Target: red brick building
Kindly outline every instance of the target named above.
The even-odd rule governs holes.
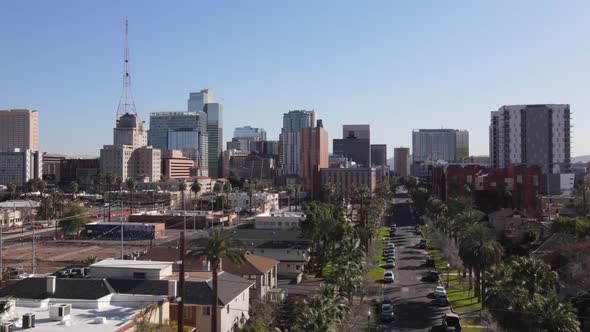
[[[300,141],[300,177],[303,182],[303,188],[310,193],[312,199],[318,198],[321,191],[321,186],[320,169],[329,167],[328,134],[324,127],[316,127],[302,128],[299,135]]]
[[[541,169],[536,166],[517,165],[504,168],[492,168],[469,164],[449,164],[434,167],[432,177],[432,190],[433,194],[443,200],[453,197],[468,196],[472,197],[480,209],[490,212],[503,208],[511,208],[529,211],[532,215],[538,210],[537,197],[541,189]]]

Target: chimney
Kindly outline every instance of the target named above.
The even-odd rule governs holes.
[[[46,292],[51,295],[55,293],[56,289],[56,276],[47,276],[46,279]]]
[[[177,280],[168,280],[168,296],[171,298],[176,298],[177,296]]]

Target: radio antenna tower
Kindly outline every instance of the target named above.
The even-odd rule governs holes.
[[[131,91],[131,80],[129,72],[129,58],[128,35],[128,21],[126,18],[125,23],[125,34],[124,57],[124,67],[123,84],[123,88],[120,99],[117,111],[116,120],[118,121],[120,117],[126,114],[130,114],[137,115],[136,108],[133,97]]]

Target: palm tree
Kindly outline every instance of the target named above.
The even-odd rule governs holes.
[[[223,189],[223,186],[221,182],[217,181],[214,186],[213,189],[214,194],[215,192],[215,203],[217,199],[219,194],[220,193],[221,193]],[[212,209],[215,210],[215,208]]]
[[[478,210],[467,210],[457,214],[453,219],[453,222],[451,226],[450,232],[456,243],[463,232],[471,226],[482,220],[485,215],[484,213]]]
[[[235,263],[240,263],[244,258],[238,250],[239,242],[230,236],[220,228],[211,228],[209,231],[209,236],[192,240],[188,244],[188,257],[193,258],[205,258],[211,264],[213,291],[211,301],[211,331],[217,331],[218,301],[219,296],[218,281],[218,275],[221,257],[226,258]]]
[[[464,236],[461,241],[459,247],[459,255],[463,262],[463,265],[469,269],[470,273],[470,285],[471,283],[471,270],[475,275],[475,294],[480,300],[481,281],[482,273],[489,269],[500,261],[502,253],[502,249],[498,242],[496,242],[494,236],[490,230],[481,224],[475,224],[467,229]]]
[[[577,318],[574,308],[570,305],[561,303],[556,293],[553,293],[549,296],[541,296],[537,297],[532,306],[535,313],[536,311],[536,324],[539,331],[575,332],[580,331],[580,323]]]
[[[116,188],[119,192],[119,195],[122,188],[123,180],[120,176],[116,176],[114,179],[114,182],[116,186]]]
[[[186,210],[185,193],[185,192],[187,189],[187,185],[185,181],[180,181],[178,184],[178,191],[180,191],[182,200],[182,204],[183,210]]]
[[[70,189],[74,196],[75,199],[76,197],[76,195],[79,189],[79,186],[77,182],[75,181],[71,181],[69,187],[70,185]]]
[[[229,195],[231,192],[233,188],[231,183],[227,182],[223,187],[223,190],[225,194],[225,202],[229,203],[228,199]],[[223,208],[222,209],[223,211]]]
[[[558,279],[557,272],[552,271],[549,265],[548,265],[542,261],[527,257],[515,257],[510,263],[512,274],[512,279],[515,283],[517,287],[521,287],[527,291],[528,295],[529,301],[533,301],[536,293],[546,294],[547,291],[555,289]]]
[[[47,185],[45,181],[38,179],[37,185],[37,189],[41,194],[42,197],[47,187]]]
[[[290,212],[291,210],[291,198],[294,196],[295,192],[295,188],[291,185],[287,188],[288,206]]]
[[[136,180],[133,178],[128,178],[125,182],[127,187],[130,192],[130,213],[133,213],[133,194],[137,184]]]
[[[115,177],[113,174],[109,173],[105,176],[105,179],[106,191],[111,191],[113,187],[113,185],[115,181]]]
[[[302,300],[298,307],[299,309],[294,322],[295,327],[295,331],[334,331],[339,324],[344,318],[349,309],[345,301],[335,290],[334,285],[326,285],[322,285],[316,294]]]
[[[448,209],[446,205],[440,199],[432,198],[428,200],[426,205],[427,215],[433,222],[435,226],[440,227],[439,222],[447,215]]]
[[[195,194],[195,197],[197,197],[201,190],[201,185],[198,180],[195,180],[192,184],[189,190]],[[201,202],[200,198],[199,200],[199,204]],[[199,208],[202,209],[202,206]]]

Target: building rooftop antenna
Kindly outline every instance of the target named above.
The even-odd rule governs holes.
[[[123,87],[117,111],[116,120],[118,121],[122,115],[128,114],[137,115],[136,108],[133,97],[131,91],[131,78],[129,72],[129,58],[128,33],[128,21],[126,18],[125,23],[125,33],[124,56],[124,64],[123,83]]]

